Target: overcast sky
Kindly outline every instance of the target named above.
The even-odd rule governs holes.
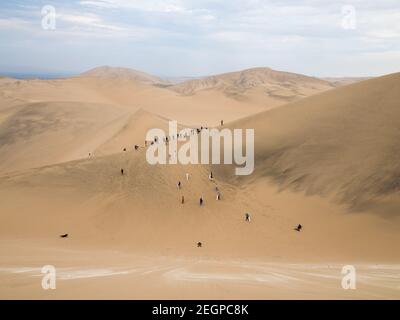
[[[0,1],[0,71],[33,72],[80,72],[96,66],[105,65],[129,67],[164,76],[196,76],[219,73],[259,66],[266,66],[276,69],[318,76],[375,76],[400,71],[400,0],[333,1],[329,0],[205,0],[91,0],[87,1]],[[42,7],[51,4],[56,10],[56,30],[42,28]]]

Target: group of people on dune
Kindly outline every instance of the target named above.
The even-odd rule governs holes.
[[[215,183],[216,200],[218,201],[221,200],[221,194],[218,187],[214,181],[214,179],[212,171],[211,171],[209,175],[209,180]],[[199,205],[202,206],[204,202],[203,196],[202,195],[199,199]],[[178,181],[177,186],[178,190],[180,190],[182,186],[182,185],[181,181]],[[185,174],[186,180],[187,181],[189,181],[190,174],[188,173]],[[183,204],[185,203],[184,196],[183,194],[181,198],[181,203]]]
[[[208,176],[209,180],[214,183],[215,187],[214,188],[216,195],[216,200],[219,201],[221,200],[221,193],[217,184],[214,178],[213,172],[211,171]],[[163,138],[163,142],[167,145],[171,139],[177,139],[180,137],[180,133],[175,136],[170,137],[168,136]],[[146,141],[145,139],[144,148],[155,143],[159,143],[159,140],[156,136],[153,141]],[[203,129],[208,129],[202,126],[200,128],[192,129],[190,134],[200,134]],[[244,220],[247,222],[251,222],[251,215],[247,211],[244,215]],[[203,196],[200,196],[199,201],[199,206],[203,206],[205,202]],[[299,232],[303,229],[302,224],[297,224],[299,225],[293,229]],[[177,187],[180,191],[182,187],[182,182],[178,180]],[[190,178],[190,174],[185,172],[186,181],[188,182]],[[185,202],[185,198],[183,194],[180,201],[183,205]],[[138,151],[140,147],[138,145],[134,145],[134,151]],[[120,168],[121,175],[125,174],[124,168]],[[202,242],[198,242],[196,247],[202,247]],[[221,120],[221,127],[225,123]],[[125,148],[121,149],[125,152],[128,150]],[[89,153],[89,158],[93,154]]]

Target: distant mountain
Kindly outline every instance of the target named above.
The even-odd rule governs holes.
[[[92,69],[81,74],[80,77],[88,77],[129,79],[144,84],[167,88],[182,95],[192,95],[205,90],[214,90],[222,92],[233,98],[250,97],[252,92],[257,92],[258,96],[267,96],[275,100],[285,101],[289,102],[334,88],[369,79],[366,77],[349,77],[337,78],[333,77],[319,78],[293,73],[274,70],[266,67],[261,67],[226,73],[203,77],[159,77],[141,71],[128,68],[118,67],[103,66]]]
[[[0,74],[0,85],[3,85],[4,84],[16,82],[18,80],[5,76],[1,76]]]
[[[162,78],[168,82],[172,85],[176,85],[180,84],[184,82],[195,80],[197,80],[202,78],[204,77],[193,77],[189,76],[175,77],[171,77],[167,76]]]
[[[168,82],[156,76],[151,75],[144,72],[128,68],[104,66],[98,67],[85,72],[79,76],[88,77],[113,78],[120,78],[132,80],[136,81],[141,83],[154,85],[159,84],[167,84]]]
[[[335,86],[337,87],[346,85],[362,81],[367,80],[372,78],[370,77],[329,77],[325,78],[321,78],[331,83]]]
[[[254,68],[245,70],[210,76],[199,79],[191,80],[169,87],[172,90],[184,95],[191,95],[204,90],[217,90],[222,91],[226,94],[232,96],[241,96],[249,94],[253,91],[264,92],[268,97],[291,101],[333,88],[334,87],[330,82],[312,77],[293,73],[278,71],[268,68]]]

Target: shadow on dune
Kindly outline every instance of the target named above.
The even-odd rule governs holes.
[[[259,179],[267,178],[272,180],[282,189],[290,189],[303,192],[310,195],[332,196],[349,207],[351,211],[369,211],[387,216],[398,215],[396,207],[400,200],[399,196],[400,186],[400,145],[400,109],[398,103],[400,99],[400,73],[365,81],[319,94],[285,106],[249,117],[230,124],[231,128],[251,128],[255,130],[255,171],[251,176],[243,177],[234,176],[233,167],[225,168],[217,165],[214,170],[230,181],[238,183],[253,183]]]

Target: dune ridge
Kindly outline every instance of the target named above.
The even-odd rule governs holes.
[[[141,71],[128,68],[106,66],[102,66],[86,71],[79,76],[84,77],[90,77],[109,78],[113,79],[118,78],[122,78],[136,81],[140,83],[153,85],[158,84],[168,84],[168,82],[158,77]]]

